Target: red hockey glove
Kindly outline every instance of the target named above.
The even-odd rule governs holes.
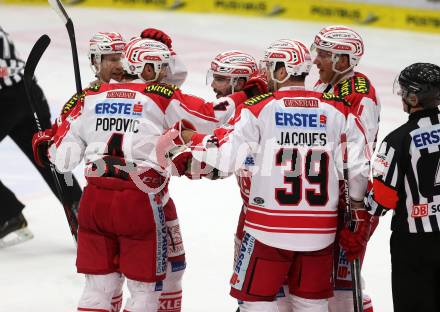
[[[32,140],[32,145],[35,162],[40,166],[43,167],[47,164],[51,163],[50,162],[47,155],[47,151],[51,143],[52,143],[53,131],[52,129],[47,129],[43,131],[40,131],[34,134]]]
[[[245,84],[243,88],[243,90],[249,98],[262,94],[267,93],[268,91],[268,82],[265,75],[258,73],[253,73],[255,74],[251,75]]]
[[[191,151],[187,148],[186,150],[180,153],[179,153],[172,157],[173,168],[172,175],[175,175],[180,176],[185,175],[191,163],[192,155]]]
[[[352,261],[360,256],[366,246],[370,236],[371,226],[373,220],[373,216],[368,213],[365,209],[363,202],[352,202],[352,207],[354,215],[354,221],[356,221],[356,228],[354,232],[352,232],[347,228],[343,228],[340,233],[339,243],[341,247],[345,250],[347,259],[350,261]]]
[[[183,130],[190,130],[195,131],[195,127],[187,120],[182,120],[175,123],[172,128],[167,130],[160,136],[158,141],[156,145],[156,155],[158,163],[161,167],[166,168],[167,164],[167,159],[172,158],[172,156],[182,151],[182,146],[186,147],[186,143],[181,135]]]
[[[172,40],[167,34],[160,30],[153,28],[148,28],[143,30],[140,36],[142,38],[148,39],[152,39],[163,43],[170,49],[172,48]]]

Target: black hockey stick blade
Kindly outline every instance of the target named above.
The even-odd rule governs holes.
[[[49,45],[51,40],[47,35],[42,35],[37,41],[33,47],[29,55],[25,65],[24,74],[23,79],[26,93],[38,130],[42,132],[42,129],[40,121],[32,94],[33,81],[36,68],[42,56]],[[76,245],[77,237],[78,223],[72,206],[68,204],[62,190],[58,174],[57,173],[53,164],[50,164],[50,166],[56,190],[59,198],[62,203],[69,226],[72,235]]]
[[[23,79],[27,92],[28,101],[30,105],[35,118],[38,130],[41,131],[42,129],[39,119],[36,112],[36,108],[33,100],[31,97],[32,91],[31,93],[32,82],[36,68],[42,56],[49,45],[51,41],[48,35],[42,35],[37,41],[33,47],[30,53],[26,62],[24,71],[24,75]]]
[[[81,79],[80,74],[78,55],[76,43],[75,33],[73,23],[72,21],[60,0],[48,0],[50,5],[62,20],[66,27],[71,45],[72,54],[74,69],[76,88],[78,96],[82,91]]]
[[[48,35],[42,35],[37,41],[34,45],[30,53],[25,65],[24,74],[24,78],[28,80],[32,80],[37,66],[42,56],[49,45],[51,41],[51,40]]]

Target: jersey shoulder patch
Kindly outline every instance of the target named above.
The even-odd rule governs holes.
[[[369,80],[364,77],[360,76],[356,76],[354,79],[354,88],[356,93],[365,94],[369,94],[370,92],[371,85]]]
[[[61,111],[62,116],[63,115],[68,113],[76,106],[78,102],[84,101],[84,98],[86,94],[86,92],[84,89],[79,95],[77,94],[73,95],[69,100],[63,107]]]
[[[176,85],[153,83],[154,84],[150,84],[144,89],[144,93],[149,94],[147,93],[151,93],[159,95],[168,99],[172,97],[175,91],[179,89]]]
[[[99,91],[101,87],[101,83],[99,82],[96,83],[92,85],[88,88],[85,90],[91,90],[89,91],[97,92]]]
[[[322,94],[322,99],[329,101],[334,101],[340,103],[341,103],[345,106],[351,106],[351,102],[350,102],[343,97],[339,95],[336,95],[332,93],[325,92],[323,93]]]
[[[245,101],[243,104],[247,106],[251,106],[255,105],[272,96],[273,96],[273,93],[271,92],[269,93],[267,93],[255,96]]]

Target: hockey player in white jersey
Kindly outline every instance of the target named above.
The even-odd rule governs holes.
[[[370,154],[374,151],[379,124],[380,104],[373,85],[367,76],[354,70],[364,53],[364,43],[360,35],[352,29],[346,26],[326,26],[315,37],[312,47],[315,57],[313,61],[319,70],[319,80],[314,87],[316,91],[332,93],[347,100],[351,105],[351,113],[358,115],[369,146]],[[349,268],[350,264],[343,249],[336,245],[335,252],[335,296],[330,301],[330,311],[335,312],[351,312],[353,308],[353,302],[351,277]],[[378,224],[378,218],[366,214],[355,218],[371,223],[371,235]],[[368,295],[364,293],[364,312],[373,312],[371,300]],[[343,212],[345,204],[340,203],[341,210],[339,228],[343,228]],[[365,254],[367,242],[366,240],[364,250],[361,256],[361,263]]]
[[[207,74],[207,82],[212,88],[218,98],[224,97],[236,92],[242,91],[246,84],[254,80],[263,78],[258,71],[258,66],[254,58],[250,55],[241,51],[234,50],[220,53],[213,60]],[[234,264],[237,259],[239,252],[240,243],[244,233],[243,229],[245,212],[248,206],[251,181],[251,172],[248,168],[253,165],[253,156],[249,154],[236,176],[243,202],[236,230],[234,244]],[[288,300],[288,289],[286,285],[285,287],[281,288],[277,295],[277,304],[280,312],[290,312],[290,306]],[[224,127],[224,131],[228,131],[234,124],[233,116]],[[262,81],[263,84],[268,82]]]
[[[162,43],[145,39],[135,38],[125,48],[124,68],[129,74],[142,77],[142,80],[121,84],[103,84],[92,87],[74,108],[58,129],[50,149],[51,159],[60,170],[68,170],[76,165],[84,156],[88,170],[86,170],[89,193],[100,192],[104,189],[112,188],[114,184],[105,182],[117,180],[116,184],[122,183],[132,190],[133,183],[145,191],[157,191],[157,184],[163,187],[162,178],[155,173],[164,173],[154,156],[155,140],[163,130],[183,118],[190,118],[201,132],[212,127],[209,123],[217,122],[213,114],[213,108],[201,99],[181,93],[176,87],[155,83],[163,78],[171,55],[167,47]],[[83,296],[80,302],[80,309],[108,308],[110,292],[115,291],[119,284],[120,278],[118,271],[128,277],[129,289],[135,287],[140,293],[129,299],[127,311],[139,311],[147,306],[152,309],[159,294],[152,289],[159,289],[143,282],[160,281],[165,275],[166,265],[161,264],[160,272],[144,271],[147,265],[154,266],[154,257],[147,259],[142,256],[151,251],[151,244],[144,245],[145,250],[136,247],[137,259],[131,259],[122,252],[128,248],[111,248],[102,254],[96,251],[97,246],[91,242],[96,237],[102,237],[101,228],[96,232],[97,224],[87,224],[86,227],[92,227],[93,235],[87,235],[81,228],[81,216],[106,204],[84,200],[80,212],[80,240],[77,265],[78,271],[89,274]],[[161,209],[162,205],[156,205],[150,196],[145,202],[159,212],[159,218],[145,219],[157,227],[163,229]],[[95,177],[89,175],[104,167],[104,177]],[[157,255],[157,262],[162,263],[164,250]],[[152,198],[160,202],[162,199],[162,191]],[[96,273],[112,272],[96,279]],[[119,180],[129,179],[129,186]],[[94,124],[92,132],[84,130]],[[142,173],[141,177],[135,174],[143,167]],[[157,240],[164,240],[158,231]],[[131,168],[136,172],[125,172]],[[88,252],[96,252],[92,257]],[[129,223],[135,220],[125,220]],[[109,244],[114,247],[114,241]],[[142,82],[151,82],[146,85]],[[100,160],[105,161],[99,165]],[[138,261],[142,263],[132,263]]]
[[[224,172],[233,172],[239,169],[249,152],[255,156],[255,164],[252,168],[252,180],[249,206],[246,213],[243,238],[231,282],[231,295],[243,302],[240,308],[241,312],[256,311],[278,311],[274,298],[287,275],[290,294],[291,308],[296,312],[311,311],[315,312],[328,311],[328,300],[333,294],[332,275],[333,242],[335,238],[337,222],[337,208],[342,159],[339,146],[341,134],[346,133],[348,137],[350,179],[349,183],[352,200],[361,201],[365,195],[368,173],[367,161],[361,141],[365,140],[345,102],[334,96],[304,90],[304,81],[311,67],[310,53],[303,43],[294,40],[295,49],[283,49],[283,45],[292,47],[292,41],[280,40],[277,53],[266,53],[265,65],[268,80],[274,87],[275,92],[261,95],[246,101],[231,131],[227,133],[214,131],[213,135],[204,135],[185,130],[171,142],[170,138],[180,134],[171,129],[161,137],[161,144],[168,147],[166,151],[172,151],[174,145],[190,141],[193,156],[200,161],[204,161]],[[285,62],[286,56],[295,61]]]

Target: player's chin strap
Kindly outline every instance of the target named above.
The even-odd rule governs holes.
[[[138,76],[140,79],[147,83],[152,82],[157,82],[157,80],[159,76],[160,72],[155,72],[155,77],[153,79],[147,80],[142,77],[142,73],[139,73]]]
[[[235,88],[237,84],[239,78],[237,77],[231,77],[230,80],[231,89],[231,93],[234,93],[235,92]]]
[[[350,62],[350,66],[346,69],[342,71],[336,69],[336,64],[339,60],[341,55],[339,54],[332,54],[332,70],[338,74],[340,75],[344,75],[345,74],[351,70],[356,66],[352,64],[351,65],[351,60]]]

